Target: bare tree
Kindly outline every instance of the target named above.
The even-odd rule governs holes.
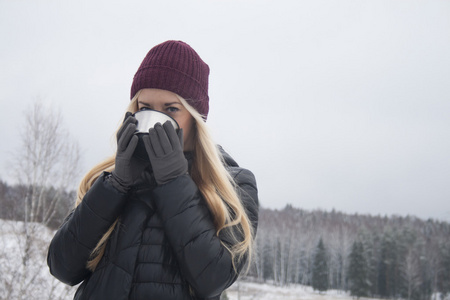
[[[68,132],[62,124],[62,118],[60,113],[53,110],[54,109],[44,107],[41,102],[36,102],[30,111],[26,111],[25,118],[26,123],[21,133],[21,146],[15,154],[14,160],[15,164],[15,175],[19,182],[29,188],[26,198],[25,205],[25,222],[36,222],[47,225],[49,221],[56,212],[55,208],[63,193],[69,189],[74,189],[74,180],[77,176],[79,172],[79,166],[80,152],[78,143],[72,140]],[[51,199],[47,199],[49,187],[53,187],[56,191]]]
[[[329,250],[330,260],[329,269],[330,267],[329,273],[332,278],[330,280],[330,286],[339,290],[346,290],[347,266],[348,262],[347,261],[351,250],[351,246],[355,239],[355,235],[351,231],[349,227],[344,226],[341,224],[332,224],[335,225],[327,230],[327,241]]]
[[[14,154],[12,161],[15,176],[19,184],[27,188],[22,203],[24,207],[24,218],[17,236],[17,243],[20,254],[20,265],[17,264],[17,259],[5,260],[14,266],[7,269],[15,270],[8,277],[9,282],[2,283],[7,291],[5,299],[43,299],[49,297],[54,299],[58,297],[56,291],[61,289],[56,288],[53,279],[43,279],[42,276],[49,276],[45,262],[48,240],[43,239],[43,231],[54,216],[68,191],[73,189],[78,179],[80,154],[79,145],[72,139],[63,125],[61,114],[50,108],[46,107],[37,100],[30,110],[25,112],[25,122],[20,134],[21,145]],[[49,285],[44,289],[49,295],[42,294],[42,284]],[[1,257],[6,257],[4,252]]]
[[[402,267],[402,273],[405,284],[406,295],[408,300],[412,299],[413,294],[419,287],[422,282],[420,274],[419,258],[413,249],[409,249],[406,255],[405,260],[401,267]]]

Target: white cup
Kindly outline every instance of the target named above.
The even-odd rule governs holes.
[[[175,130],[179,129],[179,125],[173,118],[166,114],[155,110],[148,109],[144,109],[139,111],[134,114],[134,116],[138,122],[137,124],[136,131],[138,133],[148,133],[149,129],[154,127],[155,124],[159,122],[159,123],[163,124],[167,121],[170,121],[175,129]]]
[[[149,129],[154,127],[155,124],[159,122],[159,123],[163,124],[167,121],[170,121],[175,129],[175,130],[179,130],[179,125],[173,118],[166,114],[155,110],[147,109],[137,111],[134,116],[138,122],[137,125],[135,134],[139,137],[139,140],[134,153],[134,156],[141,159],[145,161],[149,161],[148,155],[145,148],[142,138],[144,135],[149,133]]]

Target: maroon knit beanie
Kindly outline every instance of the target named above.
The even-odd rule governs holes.
[[[208,83],[209,67],[189,45],[180,41],[167,41],[152,48],[148,53],[142,62],[134,77],[132,85],[130,98],[132,99],[139,90],[146,88],[154,88],[166,90],[176,93],[182,97],[202,115],[206,118],[209,110]]]

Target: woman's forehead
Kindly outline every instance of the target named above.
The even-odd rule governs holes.
[[[181,104],[181,103],[176,94],[172,92],[166,90],[156,89],[145,89],[141,90],[138,96],[138,102],[140,103],[155,104],[165,103],[164,104],[168,103],[172,103],[172,104],[176,103]]]

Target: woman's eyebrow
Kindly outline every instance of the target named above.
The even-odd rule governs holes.
[[[163,105],[168,106],[176,104],[180,105],[182,103],[176,102],[169,102],[171,103],[166,103]]]
[[[151,105],[147,103],[142,101],[138,101],[139,104],[146,106],[150,106]]]

